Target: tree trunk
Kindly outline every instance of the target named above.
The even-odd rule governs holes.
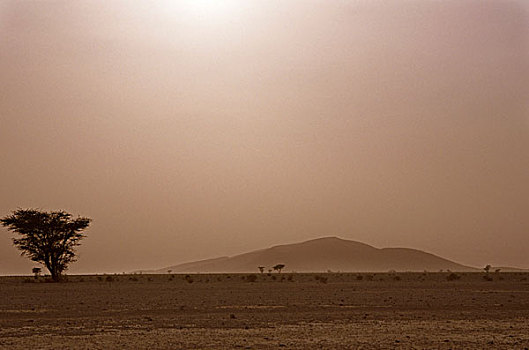
[[[57,270],[56,265],[54,262],[46,262],[46,267],[49,271],[52,279],[54,282],[59,282],[61,277],[60,272]]]

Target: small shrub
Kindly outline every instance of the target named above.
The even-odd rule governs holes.
[[[359,281],[363,280],[363,276],[362,275],[358,275],[357,274],[356,279]]]
[[[326,277],[320,277],[319,280],[320,283],[326,284],[328,280],[328,278]]]
[[[396,281],[400,281],[401,279],[401,277],[397,275],[398,276],[394,276],[393,279]]]
[[[104,280],[103,279],[101,276],[97,276],[97,280],[100,282]]]
[[[289,275],[287,279],[289,282],[293,282],[293,275]]]
[[[136,282],[139,281],[137,277],[133,276],[134,277],[129,277],[129,280],[132,281]]]
[[[185,275],[184,279],[189,283],[193,283],[194,282],[190,275]]]
[[[453,273],[451,273],[447,276],[447,280],[449,281],[453,281],[458,280],[462,277],[461,276],[457,274],[452,272]]]
[[[272,281],[273,279],[275,281],[277,278],[274,274],[272,277]]]
[[[371,281],[373,280],[374,276],[370,274],[368,275],[366,275],[366,280]]]
[[[107,276],[105,280],[107,282],[113,282],[114,280],[115,279],[111,276]]]
[[[246,276],[246,282],[250,282],[251,283],[256,282],[257,278],[257,276],[253,274]]]
[[[483,278],[485,281],[493,281],[493,278],[487,274],[488,275],[484,275]]]

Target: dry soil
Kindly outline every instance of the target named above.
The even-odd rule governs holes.
[[[30,277],[0,277],[0,348],[13,349],[202,349],[223,348],[264,349],[273,348],[303,349],[320,348],[327,349],[424,348],[447,349],[527,349],[529,345],[529,273],[468,273],[453,275],[454,280],[449,280],[449,273],[414,273],[356,274],[331,273],[309,274],[258,274],[135,275],[69,276],[65,283],[46,283],[44,277],[36,281]]]

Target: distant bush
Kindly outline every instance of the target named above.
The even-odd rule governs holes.
[[[257,281],[257,276],[253,274],[249,275],[247,275],[246,278],[246,282],[248,282],[252,283]]]
[[[289,275],[287,279],[289,282],[293,282],[293,275]]]
[[[102,280],[103,282],[103,278],[101,276],[97,276],[97,280],[101,282]]]
[[[398,276],[394,276],[393,279],[396,281],[400,281],[401,279],[401,277],[397,275]]]
[[[366,278],[366,280],[371,281],[373,280],[374,276],[371,274],[365,276]]]
[[[362,275],[358,275],[357,274],[356,279],[360,281],[361,280],[363,280],[363,276]]]
[[[184,279],[189,283],[193,283],[194,282],[190,275],[185,275]]]
[[[113,282],[114,280],[115,279],[111,276],[107,276],[105,280],[107,282]]]
[[[484,275],[483,278],[485,281],[493,281],[493,279],[490,275],[486,274],[488,275]]]
[[[272,280],[276,281],[275,280],[278,278],[274,275],[272,275]]]
[[[462,277],[461,276],[457,274],[452,272],[453,273],[451,273],[447,276],[447,280],[449,281],[453,281],[458,280]]]
[[[129,277],[129,280],[132,281],[136,282],[140,280],[136,277],[134,275],[133,277]]]
[[[327,283],[328,279],[327,277],[323,277],[323,276],[316,275],[314,278],[315,280],[325,284]]]

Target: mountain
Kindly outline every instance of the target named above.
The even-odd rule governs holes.
[[[400,271],[437,271],[441,270],[462,271],[477,271],[478,269],[462,265],[426,252],[414,249],[404,248],[385,248],[379,249],[363,243],[332,237],[325,237],[294,244],[280,245],[239,255],[186,263],[153,271],[142,271],[148,273],[165,273],[169,270],[175,273],[256,272],[258,266],[264,266],[268,269],[279,263],[287,265],[283,271],[308,272],[338,271],[343,272],[387,272],[391,270]]]

